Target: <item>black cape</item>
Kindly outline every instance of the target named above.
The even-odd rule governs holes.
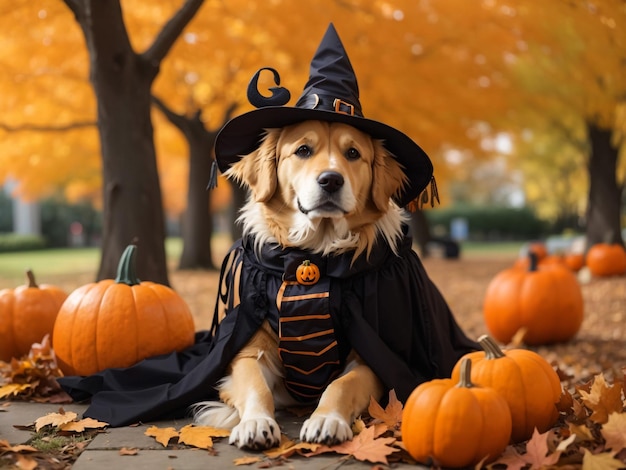
[[[340,344],[343,348],[354,348],[381,380],[388,390],[394,389],[398,398],[403,403],[415,387],[434,378],[449,377],[454,365],[465,354],[480,348],[476,343],[468,339],[459,327],[443,297],[429,278],[417,255],[412,249],[410,237],[405,237],[396,256],[385,243],[376,243],[369,257],[361,256],[353,262],[351,253],[325,257],[296,249],[265,248],[259,258],[253,253],[253,240],[239,240],[231,249],[222,267],[218,300],[231,307],[222,321],[218,323],[216,307],[212,331],[197,332],[195,343],[185,351],[146,359],[129,368],[109,369],[87,377],[65,377],[58,380],[61,386],[76,401],[92,400],[84,415],[109,423],[113,427],[135,423],[182,417],[188,414],[189,407],[198,401],[218,399],[215,384],[224,376],[228,363],[266,319],[275,327],[274,299],[269,298],[283,279],[295,278],[295,269],[306,258],[319,267],[322,274],[331,278],[331,313],[341,335]],[[232,272],[241,265],[240,304],[233,305]]]

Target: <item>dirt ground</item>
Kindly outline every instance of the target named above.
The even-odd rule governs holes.
[[[593,279],[583,275],[582,289],[585,302],[585,319],[577,337],[568,343],[541,347],[534,349],[549,361],[558,365],[562,372],[570,376],[570,383],[584,381],[603,371],[610,379],[615,372],[626,366],[626,276],[599,279]],[[457,260],[448,260],[437,257],[429,257],[423,261],[428,273],[445,297],[461,326],[470,337],[475,338],[488,332],[483,321],[482,308],[483,297],[490,281],[498,272],[513,265],[514,256],[469,254]],[[194,315],[197,329],[210,328],[218,273],[173,271],[171,275],[172,286],[187,300]]]

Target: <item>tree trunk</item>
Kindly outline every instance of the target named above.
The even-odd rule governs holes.
[[[599,243],[609,242],[623,244],[620,231],[620,214],[623,185],[618,185],[616,172],[619,149],[611,144],[612,130],[602,129],[591,123],[587,123],[587,127],[591,150],[588,164],[589,180],[589,190],[586,225],[587,248]]]
[[[165,252],[165,225],[153,137],[151,117],[151,88],[161,62],[183,30],[202,5],[203,0],[186,0],[158,34],[150,47],[143,54],[136,54],[133,50],[125,27],[120,0],[63,0],[74,14],[83,32],[90,59],[90,78],[95,92],[103,168],[103,236],[100,267],[96,279],[115,278],[119,257],[129,243],[137,243],[137,273],[141,279],[169,285]]]
[[[211,189],[207,189],[213,159],[211,157],[216,133],[206,131],[201,121],[199,119],[192,121],[194,125],[186,133],[190,156],[187,201],[187,205],[182,224],[183,250],[179,263],[179,269],[216,269],[212,257],[212,247],[211,240],[213,233],[213,220],[210,208]]]
[[[153,102],[156,106],[174,126],[178,128],[185,137],[189,147],[189,168],[187,202],[187,207],[182,219],[183,250],[179,263],[179,269],[215,269],[212,257],[213,218],[210,210],[211,190],[207,188],[211,174],[213,149],[218,130],[211,131],[206,129],[200,109],[191,117],[176,113],[157,97],[153,96]],[[226,110],[220,128],[229,120],[237,106],[234,102]]]
[[[89,3],[81,25],[85,34],[90,57],[91,78],[97,101],[97,111],[103,166],[103,234],[101,260],[97,279],[115,278],[119,258],[126,246],[132,243],[137,244],[137,272],[141,279],[169,285],[164,245],[165,227],[160,187],[157,169],[150,112],[151,104],[150,92],[152,83],[158,71],[158,64],[144,62],[131,48],[124,26],[121,8],[118,1],[97,0]]]

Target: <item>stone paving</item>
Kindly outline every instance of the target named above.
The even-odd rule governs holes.
[[[115,469],[150,470],[170,469],[191,470],[199,469],[246,468],[255,469],[260,467],[259,462],[246,466],[235,466],[234,459],[247,456],[264,456],[259,452],[241,450],[227,443],[227,438],[217,439],[214,444],[215,456],[205,450],[183,446],[175,448],[169,447],[165,448],[153,438],[143,434],[149,426],[172,427],[178,429],[190,423],[191,419],[181,419],[117,428],[107,428],[105,432],[98,434],[81,454],[73,466],[73,470]],[[37,418],[59,411],[59,405],[18,402],[10,402],[0,413],[0,439],[8,440],[12,445],[25,443],[31,436],[32,432],[18,429],[13,425],[31,425]],[[282,468],[293,469],[372,469],[375,465],[368,462],[360,462],[353,459],[343,460],[340,455],[331,453],[310,458],[294,455],[282,464]],[[276,415],[283,432],[294,440],[298,435],[300,426],[304,418],[297,418],[287,412]],[[87,406],[79,404],[62,405],[64,410],[76,412],[80,416]],[[427,467],[405,464],[392,464],[390,467],[383,465],[376,468],[416,469]],[[137,448],[137,455],[120,455],[121,448]]]

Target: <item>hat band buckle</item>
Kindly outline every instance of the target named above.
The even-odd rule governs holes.
[[[352,116],[354,116],[354,105],[353,105],[338,98],[335,98],[333,102],[334,110],[335,112]]]

